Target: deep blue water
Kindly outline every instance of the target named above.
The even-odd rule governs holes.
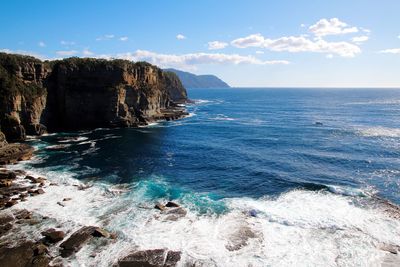
[[[212,198],[277,196],[284,192],[300,188],[310,190],[327,190],[335,186],[344,190],[357,189],[389,199],[400,205],[400,90],[356,89],[349,90],[321,89],[189,89],[189,97],[197,103],[188,107],[193,116],[180,120],[137,129],[101,129],[89,132],[73,133],[63,133],[44,137],[32,142],[40,147],[39,154],[45,160],[31,163],[35,168],[48,168],[62,171],[66,169],[74,172],[77,178],[114,183],[146,182],[160,179],[170,185],[167,189],[161,184],[154,183],[152,193],[157,197],[179,198],[182,192],[204,193]],[[45,150],[44,146],[62,144],[60,138],[73,136],[87,137],[88,140],[66,141],[70,146],[60,151]]]

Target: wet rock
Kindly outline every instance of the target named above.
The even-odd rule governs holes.
[[[87,242],[93,237],[92,234],[94,231],[95,227],[89,226],[85,226],[73,233],[67,240],[60,244],[61,249],[62,247],[61,256],[64,257],[68,257],[72,255],[74,253],[80,250],[83,245]]]
[[[98,227],[90,226],[85,226],[73,233],[67,240],[60,244],[61,249],[62,247],[61,256],[64,257],[68,257],[72,255],[74,253],[80,250],[84,244],[94,237],[109,237],[109,233],[106,231]]]
[[[22,242],[12,247],[6,246],[0,246],[0,266],[15,267],[30,266],[34,256],[34,250],[35,246],[33,242],[29,241],[22,241]]]
[[[18,220],[25,219],[31,219],[32,217],[32,213],[29,211],[25,209],[21,209],[23,210],[19,210],[14,213],[15,218],[20,219]]]
[[[41,243],[37,244],[37,245],[34,250],[34,254],[36,255],[40,255],[48,253],[48,247],[45,245]]]
[[[228,244],[225,247],[230,251],[235,251],[240,249],[248,244],[249,239],[255,238],[257,237],[256,233],[253,232],[250,227],[246,226],[243,226],[238,229],[230,236]]]
[[[180,261],[181,257],[181,252],[177,251],[168,251],[166,259],[164,265],[164,267],[171,267],[176,266],[179,261]]]
[[[1,180],[0,181],[0,187],[10,187],[13,183],[13,181],[8,179],[3,179]]]
[[[96,227],[93,232],[92,235],[95,237],[103,237],[108,238],[110,237],[110,233],[109,233],[105,230],[101,228],[97,227]]]
[[[57,204],[63,207],[65,207],[65,205],[61,202],[57,202]]]
[[[11,200],[5,203],[5,207],[11,207],[17,204],[19,202],[16,200]]]
[[[12,143],[14,144],[8,144],[2,147],[0,147],[0,164],[5,164],[16,163],[17,161],[30,159],[32,156],[34,151],[33,147],[30,146],[26,144]]]
[[[170,201],[168,201],[165,206],[168,207],[180,207],[180,205],[174,202]]]
[[[169,267],[176,266],[177,262],[179,262],[181,253],[182,252],[168,251],[165,249],[154,249],[152,250],[136,251],[118,260],[118,266],[121,267],[165,267]]]
[[[56,230],[53,228],[51,228],[41,233],[45,238],[45,240],[51,243],[56,243],[64,239],[65,235],[66,234],[62,231]]]
[[[160,210],[161,211],[165,210],[165,206],[162,204],[158,203],[153,207],[156,209]]]
[[[16,178],[16,173],[12,171],[6,170],[1,170],[0,173],[0,180],[4,179],[8,179],[12,180]]]
[[[8,223],[0,225],[0,237],[4,235],[10,230],[11,230],[13,226],[12,225],[11,223]]]
[[[3,212],[1,213],[0,214],[0,225],[6,224],[10,222],[14,221],[15,217],[14,216],[11,212]]]
[[[42,189],[40,188],[36,190],[33,192],[36,194],[43,194],[46,192]]]
[[[61,201],[65,201],[63,202],[68,201],[72,200],[72,198],[65,198]]]
[[[29,266],[36,267],[48,267],[50,262],[50,258],[46,255],[42,254],[43,255],[39,255],[34,258],[33,257],[32,264]]]

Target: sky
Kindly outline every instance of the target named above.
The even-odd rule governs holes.
[[[241,87],[400,87],[400,0],[329,0],[282,0],[278,1],[260,0],[160,0],[132,1],[73,0],[65,1],[5,0],[0,2],[0,51],[32,55],[44,59],[51,59],[71,57],[121,58],[136,61],[147,61],[163,68],[171,67],[199,74],[215,74],[232,86]]]

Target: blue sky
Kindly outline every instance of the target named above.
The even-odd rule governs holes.
[[[200,74],[215,74],[234,86],[281,87],[400,87],[400,0],[371,1],[367,0],[307,1],[216,0],[190,1],[179,0],[139,1],[76,1],[34,1],[11,0],[1,1],[0,32],[0,51],[29,54],[45,59],[62,58],[71,56],[88,57],[124,58],[136,61],[145,60],[163,67],[172,67]]]

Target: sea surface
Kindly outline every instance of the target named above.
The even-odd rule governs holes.
[[[110,266],[119,257],[134,249],[165,248],[182,251],[182,266],[194,263],[203,266],[379,266],[388,253],[381,248],[388,245],[400,246],[400,221],[390,214],[382,203],[400,204],[400,90],[358,89],[275,89],[233,88],[229,89],[192,89],[188,93],[195,103],[187,106],[190,116],[181,120],[157,123],[139,129],[99,129],[88,131],[51,134],[28,141],[38,150],[35,159],[14,166],[48,178],[59,185],[47,188],[46,194],[32,198],[18,204],[18,208],[24,207],[54,218],[54,226],[78,227],[94,223],[118,234],[117,242],[100,247],[85,246],[70,263],[76,266]],[[187,215],[173,220],[153,208],[156,202],[164,203],[170,200],[177,202],[188,211]],[[73,198],[63,208],[56,203],[66,197]],[[78,190],[78,186],[83,184],[91,186],[85,190]],[[60,150],[51,150],[57,145],[66,145]]]

